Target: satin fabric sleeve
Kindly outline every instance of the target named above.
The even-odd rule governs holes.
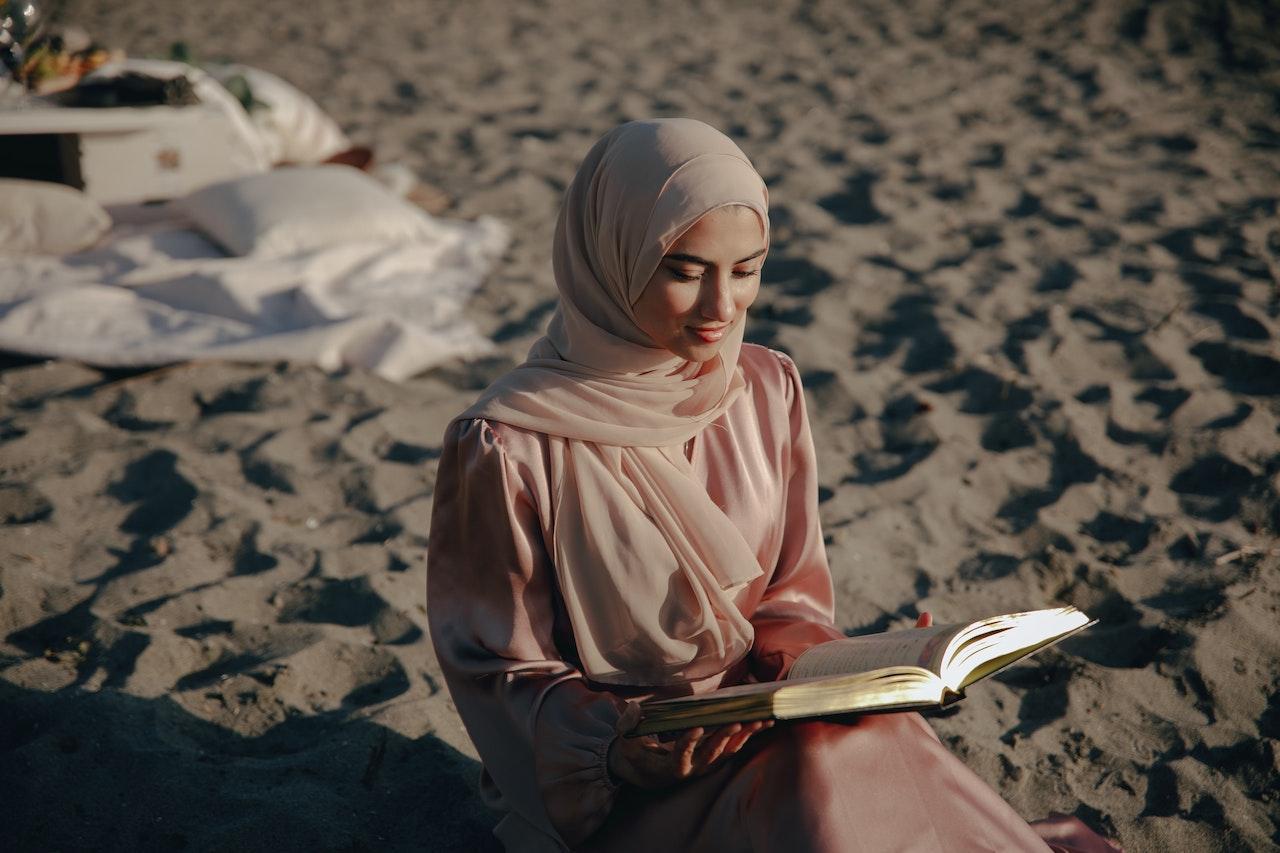
[[[452,423],[446,435],[437,475],[429,546],[428,611],[433,644],[454,703],[493,783],[484,787],[495,804],[562,845],[575,846],[605,819],[618,792],[607,771],[607,754],[621,709],[620,700],[589,688],[579,671],[562,659],[553,640],[555,573],[544,547],[537,499],[547,492],[545,468],[529,457],[541,454],[541,446],[531,434],[515,432],[523,460],[510,458],[504,428],[477,419]]]
[[[797,657],[812,645],[845,636],[834,624],[834,594],[819,517],[816,459],[799,373],[792,359],[780,353],[774,353],[781,363],[782,389],[780,409],[785,407],[790,439],[788,463],[779,474],[785,478],[783,502],[783,538],[775,569],[761,601],[751,618],[755,633],[752,652],[754,676],[763,682],[783,678]]]

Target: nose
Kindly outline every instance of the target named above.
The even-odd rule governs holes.
[[[734,319],[736,306],[730,274],[726,271],[703,278],[705,282],[701,308],[701,313],[704,318],[715,322],[728,323]]]

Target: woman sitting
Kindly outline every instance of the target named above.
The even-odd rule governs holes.
[[[739,149],[721,133],[692,119],[627,123],[604,136],[588,154],[566,195],[555,234],[554,271],[561,299],[546,336],[534,345],[526,362],[496,382],[448,428],[436,486],[429,555],[429,613],[434,644],[455,704],[484,762],[483,793],[505,815],[495,831],[509,850],[921,851],[933,850],[1113,850],[1073,817],[1030,826],[944,747],[925,721],[913,713],[870,715],[850,721],[736,725],[686,731],[677,740],[619,736],[636,720],[635,699],[684,695],[750,681],[779,679],[809,645],[844,636],[833,621],[833,593],[819,521],[814,451],[797,368],[785,354],[743,343],[745,312],[756,297],[769,238],[765,184]]]

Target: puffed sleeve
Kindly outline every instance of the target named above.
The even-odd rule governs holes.
[[[553,640],[555,579],[543,542],[536,498],[547,490],[545,468],[538,464],[540,453],[522,453],[523,459],[510,459],[502,437],[485,421],[473,420],[452,423],[446,435],[436,481],[428,560],[428,612],[433,643],[453,701],[484,763],[487,789],[496,789],[500,806],[517,817],[522,837],[532,828],[545,836],[548,848],[576,845],[600,825],[611,809],[617,790],[607,771],[607,754],[622,705],[613,695],[591,690],[578,671],[562,659]],[[540,445],[528,435],[520,435],[536,450]]]
[[[834,596],[819,518],[816,460],[799,374],[793,360],[776,352],[784,374],[782,395],[788,413],[790,442],[789,463],[780,475],[784,477],[783,541],[774,572],[762,599],[751,618],[756,633],[752,652],[754,674],[760,681],[783,678],[797,657],[812,645],[845,636],[834,624]]]

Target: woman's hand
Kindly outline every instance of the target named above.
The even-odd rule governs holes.
[[[618,736],[611,745],[608,754],[608,771],[615,779],[641,788],[652,789],[664,787],[707,773],[719,762],[740,751],[753,734],[773,726],[773,720],[733,724],[711,729],[695,728],[684,731],[675,741],[663,741],[655,736],[623,737],[639,722],[641,715],[639,703],[629,703],[617,723]],[[916,622],[916,628],[927,628],[933,625],[931,613],[922,611]]]
[[[773,726],[773,721],[737,723],[708,730],[697,728],[686,730],[677,740],[664,742],[655,736],[624,737],[641,719],[639,703],[629,703],[616,725],[619,735],[610,746],[608,757],[609,772],[617,780],[647,789],[662,788],[709,772],[720,762],[737,753],[755,733]]]

